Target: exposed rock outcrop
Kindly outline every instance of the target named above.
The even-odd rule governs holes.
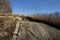
[[[0,17],[0,40],[60,40],[60,30],[57,29],[46,24],[38,22],[35,22],[32,18],[30,21],[30,17],[21,15],[9,14],[1,14]],[[36,19],[35,18],[35,20],[36,20]]]

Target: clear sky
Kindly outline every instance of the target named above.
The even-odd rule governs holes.
[[[12,5],[13,13],[19,14],[23,14],[28,15],[26,14],[30,15],[28,14],[41,13],[48,13],[53,12],[60,11],[60,0],[11,0]]]

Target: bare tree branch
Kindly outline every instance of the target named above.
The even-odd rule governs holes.
[[[10,0],[0,0],[0,13],[12,13],[12,9],[10,3],[11,5]]]

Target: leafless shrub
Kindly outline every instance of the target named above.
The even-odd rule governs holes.
[[[10,3],[11,5],[10,0],[0,0],[0,13],[12,13],[12,9]]]
[[[36,21],[46,23],[50,25],[56,26],[56,28],[60,29],[60,12],[54,12],[56,13],[51,13],[48,15],[44,15],[36,14],[36,17],[35,15],[31,17],[33,19],[38,20]],[[40,15],[40,16],[39,17],[39,15]]]

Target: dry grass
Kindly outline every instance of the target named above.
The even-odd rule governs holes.
[[[41,16],[42,17],[38,16],[36,17],[32,17],[32,19],[34,19],[38,21],[40,21],[44,23],[48,24],[52,26],[54,26],[59,29],[60,29],[60,18],[56,18],[52,17],[54,18],[51,17]]]
[[[49,17],[45,16],[33,16],[29,17],[25,17],[22,19],[32,21],[38,22],[42,23],[41,22],[49,25],[54,27],[58,29],[60,29],[60,18]]]
[[[13,18],[5,17],[0,17],[0,40],[10,40],[11,36],[12,37],[14,29],[15,29],[15,22],[16,24],[15,20],[11,19]]]

